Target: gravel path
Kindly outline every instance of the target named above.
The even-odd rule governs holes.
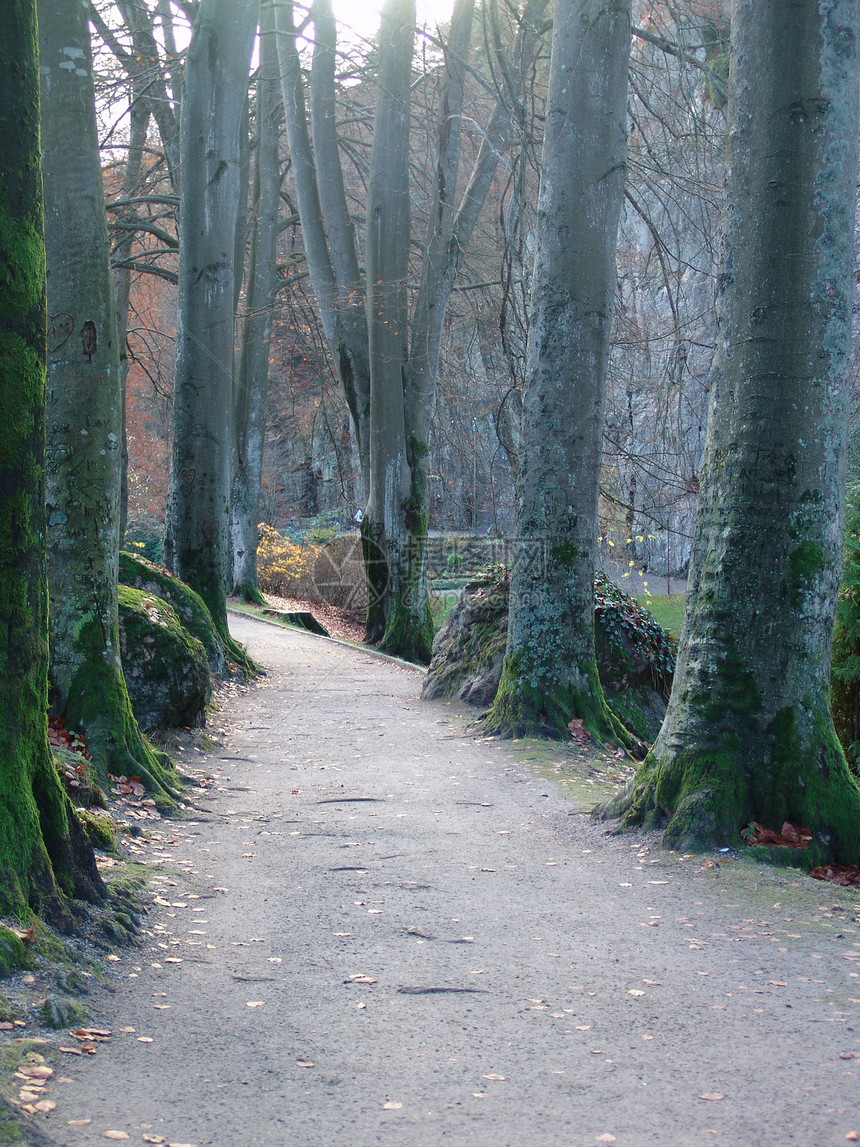
[[[262,683],[229,704],[223,716],[234,725],[226,747],[203,766],[215,780],[188,821],[162,822],[140,847],[157,868],[143,946],[112,963],[109,985],[94,994],[92,1023],[114,1033],[94,1057],[55,1056],[57,1109],[39,1123],[58,1145],[104,1144],[106,1131],[123,1132],[132,1143],[292,1147],[429,1147],[448,1143],[472,1147],[640,1145],[836,1145],[860,1131],[860,943],[857,894],[726,858],[679,858],[639,838],[606,836],[522,759],[522,748],[468,736],[461,707],[418,701],[419,672],[351,648],[243,618],[232,618],[234,633],[269,671]]]

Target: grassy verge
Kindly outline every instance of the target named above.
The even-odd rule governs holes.
[[[684,613],[685,595],[679,594],[643,596],[636,597],[638,601],[645,606],[661,626],[676,638],[680,636]]]

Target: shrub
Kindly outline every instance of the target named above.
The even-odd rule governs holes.
[[[257,558],[259,587],[263,592],[279,596],[305,599],[312,596],[312,584],[314,563],[318,555],[318,547],[311,545],[293,543],[273,527],[262,522],[259,526],[259,541]]]

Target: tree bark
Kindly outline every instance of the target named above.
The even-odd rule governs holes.
[[[47,0],[39,5],[42,89],[42,129],[50,317],[48,353],[47,493],[51,644],[51,709],[68,727],[83,733],[103,781],[111,774],[141,774],[159,798],[168,802],[177,782],[169,761],[147,744],[133,716],[120,661],[117,589],[120,511],[122,400],[117,326],[96,126],[90,39],[86,10],[75,0]]]
[[[857,145],[860,14],[853,0],[755,0],[736,3],[732,26],[727,197],[718,299],[718,353],[713,372],[710,419],[681,650],[667,716],[657,742],[627,793],[603,813],[623,813],[622,824],[666,825],[665,842],[678,849],[740,843],[740,833],[752,820],[779,831],[785,821],[815,832],[807,860],[860,861],[860,790],[849,772],[833,728],[829,695],[831,638],[841,570],[847,363],[851,340],[852,252]]]
[[[229,564],[230,491],[232,462],[231,421],[234,344],[234,248],[240,198],[240,134],[258,6],[255,0],[207,0],[199,9],[186,61],[182,119],[182,169],[180,217],[179,322],[174,400],[174,440],[165,539],[164,563],[201,595],[234,658],[242,654],[228,636],[226,613]]]
[[[412,62],[415,11],[414,0],[387,0],[382,10],[380,33],[380,56],[367,208],[367,306],[370,359],[370,490],[362,532],[369,581],[368,641],[383,641],[383,646],[393,653],[408,634],[392,632],[398,603],[405,588],[401,580],[408,558],[409,531],[405,520],[411,487],[406,445],[404,390],[408,342],[407,281],[411,232],[409,170],[409,152]],[[400,648],[401,655],[410,656],[409,648]]]
[[[46,319],[42,183],[39,161],[39,64],[35,1],[18,3],[6,18],[0,46],[0,267],[0,398],[5,426],[0,443],[0,577],[3,587],[0,612],[0,912],[16,914],[30,907],[60,926],[69,920],[59,892],[99,900],[105,893],[91,850],[60,784],[48,742],[47,719],[48,667],[48,613],[45,547],[45,343]]]
[[[265,4],[262,11],[262,58],[257,93],[257,135],[255,191],[248,290],[234,400],[234,421],[236,441],[236,462],[233,480],[231,520],[232,576],[233,594],[250,601],[263,602],[258,583],[257,560],[259,509],[268,397],[270,341],[273,327],[272,305],[279,285],[277,266],[278,215],[280,200],[280,168],[278,148],[280,111],[278,64],[272,4]]]
[[[357,279],[358,261],[353,228],[347,212],[333,113],[335,102],[334,77],[335,34],[329,3],[321,0],[315,10],[319,28],[313,68],[314,147],[309,132],[301,65],[297,48],[292,2],[276,5],[277,36],[288,143],[308,269],[328,347],[343,386],[356,437],[364,489],[368,490],[370,458],[370,375],[368,333],[365,316],[363,281]]]
[[[519,496],[506,658],[499,690],[487,723],[488,731],[510,735],[538,734],[567,737],[570,720],[580,718],[596,737],[624,735],[606,707],[595,664],[593,589],[605,387],[615,278],[615,252],[626,170],[626,99],[630,33],[630,0],[559,0],[555,9],[546,130],[544,142],[528,347]]]

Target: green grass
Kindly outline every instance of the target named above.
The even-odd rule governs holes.
[[[459,595],[453,592],[435,591],[430,594],[430,610],[434,626],[437,631],[443,625],[459,601]]]
[[[676,637],[680,636],[684,612],[685,594],[678,594],[664,595],[640,596],[636,598],[640,603],[644,604],[657,621],[663,628]]]

